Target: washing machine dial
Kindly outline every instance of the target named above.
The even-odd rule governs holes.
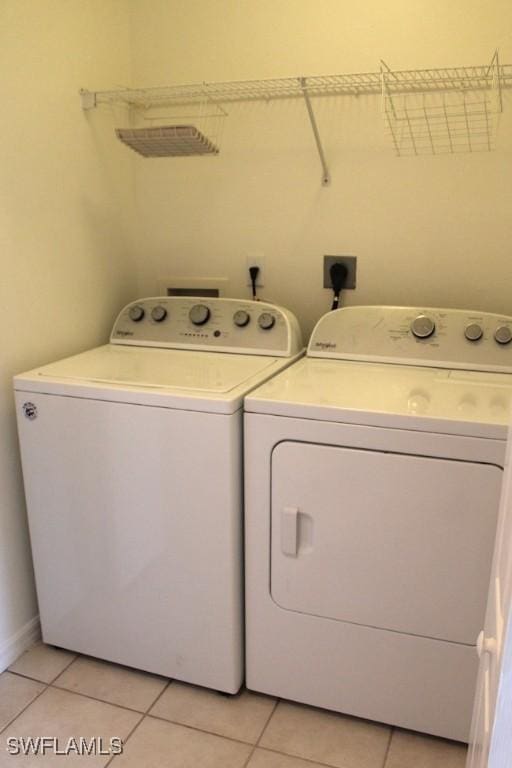
[[[258,324],[260,328],[264,330],[268,330],[272,329],[275,324],[275,316],[268,312],[264,312],[258,316]]]
[[[151,314],[152,319],[156,322],[162,322],[167,316],[167,309],[160,305],[153,307]]]
[[[481,339],[483,335],[483,330],[481,326],[477,323],[471,323],[466,326],[464,333],[466,339],[473,342],[477,341]]]
[[[425,315],[418,315],[411,324],[410,328],[413,335],[417,338],[424,339],[430,337],[435,332],[435,323],[431,318]]]
[[[210,316],[210,309],[206,305],[202,304],[197,304],[192,307],[189,313],[189,318],[193,324],[198,326],[203,325],[209,320]]]
[[[129,316],[132,321],[137,322],[141,321],[144,318],[145,312],[144,308],[140,305],[133,305],[129,310]]]
[[[238,327],[246,327],[250,321],[250,317],[249,313],[244,310],[238,310],[233,316],[233,320],[234,324]]]
[[[510,343],[512,340],[512,332],[510,328],[506,325],[502,325],[497,328],[494,334],[494,337],[497,343],[504,345]]]

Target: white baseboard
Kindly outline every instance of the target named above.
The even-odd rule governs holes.
[[[28,622],[14,635],[9,638],[0,645],[0,672],[2,672],[10,665],[26,650],[41,637],[41,631],[40,627],[39,616],[36,616]]]

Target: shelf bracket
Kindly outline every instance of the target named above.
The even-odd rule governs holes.
[[[323,170],[322,181],[322,185],[326,186],[330,184],[331,178],[326,162],[315,117],[308,92],[307,91],[307,82],[305,77],[301,77],[299,80],[300,85],[307,109],[318,152]]]

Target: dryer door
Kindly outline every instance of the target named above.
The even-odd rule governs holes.
[[[276,604],[287,610],[416,635],[472,645],[482,625],[487,596],[502,471],[495,465],[333,446],[284,441],[273,450],[272,463],[271,595]]]

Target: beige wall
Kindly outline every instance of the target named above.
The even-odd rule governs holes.
[[[325,101],[315,106],[333,182],[328,189],[320,186],[321,170],[303,103],[293,102],[228,106],[220,155],[214,158],[135,160],[137,200],[140,223],[138,249],[142,262],[140,293],[155,293],[158,277],[166,275],[228,277],[231,295],[246,295],[246,252],[264,253],[266,277],[263,295],[293,308],[307,331],[329,306],[329,293],[322,288],[322,254],[355,254],[358,258],[358,289],[346,295],[347,303],[379,303],[466,307],[512,313],[510,290],[512,267],[509,251],[512,233],[510,169],[512,95],[507,92],[496,153],[418,158],[396,158],[383,128],[379,97],[348,97]],[[338,0],[230,0],[171,2],[164,0],[134,0],[133,66],[135,82],[144,85],[378,70],[380,57],[396,69],[480,64],[489,61],[497,45],[503,62],[512,62],[512,4],[496,1],[485,3],[475,0],[349,3]]]
[[[133,200],[131,158],[115,151],[110,115],[83,116],[77,92],[83,86],[108,87],[130,81],[129,20],[124,0],[2,0],[0,7],[0,91],[2,95],[0,157],[0,305],[2,312],[0,371],[0,657],[0,670],[29,636],[36,611],[15,428],[11,380],[13,374],[105,341],[117,308],[134,295],[134,276],[127,225]]]

